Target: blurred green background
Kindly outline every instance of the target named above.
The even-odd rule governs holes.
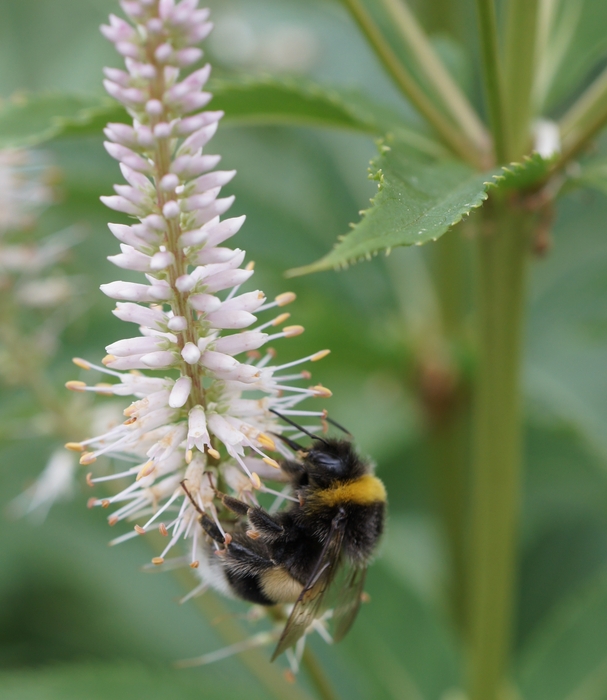
[[[429,470],[428,423],[415,394],[410,308],[430,309],[433,292],[425,272],[433,253],[428,249],[403,249],[346,270],[285,281],[284,270],[318,260],[348,228],[376,190],[366,178],[367,163],[377,150],[370,138],[327,131],[276,127],[222,128],[212,143],[226,169],[237,168],[238,176],[225,190],[237,196],[232,215],[247,214],[247,223],[235,241],[256,263],[255,285],[271,296],[291,288],[299,298],[289,310],[307,333],[277,347],[286,361],[329,346],[333,354],[314,367],[314,379],[332,388],[331,415],[350,428],[363,454],[372,456],[389,491],[389,528],[366,586],[371,598],[346,640],[336,648],[311,640],[340,697],[455,700],[464,662],[447,611],[445,582],[449,572]],[[538,700],[605,700],[607,696],[607,200],[604,192],[577,190],[560,199],[550,254],[532,264],[526,347],[526,465],[514,673],[524,698]],[[155,552],[141,537],[109,550],[106,543],[118,533],[108,528],[103,512],[86,510],[87,489],[82,472],[74,500],[54,507],[43,524],[3,517],[0,541],[0,699],[77,698],[265,698],[268,693],[237,656],[201,669],[175,671],[171,663],[225,646],[221,624],[199,613],[194,602],[176,602],[195,584],[167,573],[150,575],[139,570]],[[326,83],[363,88],[373,97],[408,114],[340,4],[326,0],[225,0],[210,3],[217,27],[206,49],[219,74],[234,71],[304,74]],[[101,136],[51,142],[44,150],[61,172],[60,201],[45,211],[34,234],[39,237],[78,223],[86,235],[73,251],[66,268],[78,277],[84,310],[67,328],[50,371],[57,386],[77,375],[71,356],[100,361],[106,345],[124,336],[125,326],[111,315],[112,302],[98,291],[98,284],[116,279],[116,269],[104,259],[118,248],[106,227],[108,212],[98,201],[120,178],[116,163],[104,152]],[[0,94],[4,99],[19,91],[101,92],[101,66],[120,62],[97,28],[117,6],[104,0],[0,0]],[[18,387],[3,387],[0,402],[0,505],[2,509],[37,476],[60,439],[46,435],[31,393]],[[556,115],[563,109],[562,96],[578,81],[588,82],[607,46],[607,5],[601,0],[570,4],[582,17],[551,104]],[[419,11],[458,80],[477,98],[471,9],[466,6],[452,19],[452,4],[425,0]],[[456,32],[449,39],[442,32],[450,20]],[[258,630],[254,623],[243,622],[247,635]],[[304,674],[298,685],[312,696]],[[285,684],[285,697],[296,689]]]

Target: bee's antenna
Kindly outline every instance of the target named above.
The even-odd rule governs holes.
[[[188,489],[185,484],[186,478],[179,483],[194,507],[201,515],[205,515],[204,511],[200,507],[195,501],[192,495]]]
[[[305,448],[289,438],[278,433],[271,432],[271,434],[278,438],[292,449],[296,451],[304,451]]]
[[[326,445],[328,445],[327,441],[320,437],[310,432],[302,426],[298,424],[289,418],[283,415],[277,411],[273,409],[268,410],[273,413],[286,422],[297,428],[299,430],[313,439],[318,440],[322,442]],[[300,446],[298,449],[302,449]]]
[[[325,414],[324,419],[325,420],[336,427],[349,436],[352,437],[352,433],[349,431],[343,426],[333,419],[331,418],[327,415],[326,416]]]

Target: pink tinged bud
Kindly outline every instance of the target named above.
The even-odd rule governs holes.
[[[264,295],[260,290],[244,293],[222,303],[222,310],[241,310],[253,313],[264,303],[266,299]]]
[[[151,205],[150,197],[145,193],[138,189],[127,185],[115,185],[114,188],[117,194],[131,202],[140,209],[145,208],[149,208]]]
[[[223,242],[237,233],[244,223],[246,218],[243,214],[243,216],[227,219],[218,224],[209,231],[207,243],[208,246],[216,246]]]
[[[111,81],[121,86],[122,87],[126,87],[130,86],[131,76],[126,72],[120,69],[104,67],[103,70],[105,76]],[[116,126],[113,124],[109,124],[106,126],[111,127]],[[126,125],[120,124],[120,126],[124,126],[128,128],[132,128]]]
[[[207,239],[208,232],[203,228],[199,228],[182,234],[179,240],[181,246],[184,247],[200,245],[202,243]]]
[[[158,330],[162,330],[163,326],[166,324],[170,326],[170,321],[167,323],[167,317],[165,313],[157,309],[153,309],[132,303],[122,303],[118,302],[113,312],[114,315],[125,322],[137,323],[139,325]]]
[[[256,317],[249,312],[236,310],[225,310],[221,308],[218,311],[208,314],[206,318],[214,327],[224,329],[241,329],[249,326],[256,321]]]
[[[178,217],[180,213],[180,208],[178,202],[172,199],[163,206],[163,216],[168,220],[174,219]]]
[[[102,25],[100,29],[103,35],[112,42],[123,41],[127,41],[135,36],[135,31],[129,23],[113,14],[110,14],[109,18],[110,22],[110,26],[106,25]]]
[[[118,357],[122,357],[139,354],[140,355],[157,351],[162,344],[166,342],[164,338],[160,338],[153,336],[144,336],[120,340],[105,347],[106,351],[110,354]]]
[[[189,27],[187,31],[188,33],[187,37],[189,42],[194,43],[198,43],[205,39],[209,35],[213,28],[213,23],[201,21],[195,19],[191,27]]]
[[[129,356],[116,358],[110,362],[106,362],[104,365],[110,369],[123,370],[145,369],[148,367],[141,360],[142,355],[131,355]],[[122,395],[119,391],[113,390],[118,395]],[[125,395],[129,395],[133,392],[129,390]]]
[[[142,272],[148,272],[150,269],[151,258],[128,245],[122,244],[121,245],[122,254],[112,256],[108,256],[108,260],[117,266],[123,269],[127,269]]]
[[[221,301],[215,295],[209,294],[201,293],[192,295],[188,299],[188,303],[192,308],[201,313],[211,313],[218,310],[221,305]]]
[[[120,4],[125,13],[133,18],[138,18],[144,13],[144,9],[140,3],[136,0],[120,0]]]
[[[268,336],[267,334],[256,331],[246,331],[244,332],[223,337],[215,341],[214,348],[217,352],[223,353],[229,355],[233,355],[257,349],[264,344]]]
[[[221,247],[205,247],[197,254],[196,259],[200,265],[223,263],[232,259],[239,252],[229,248]]]
[[[211,413],[207,418],[209,427],[213,434],[226,445],[233,446],[237,445],[243,442],[246,437],[221,416],[215,413]]]
[[[217,131],[217,121],[208,126],[202,128],[190,135],[179,148],[178,155],[187,154],[194,154],[201,148],[207,144],[208,142]]]
[[[222,188],[216,187],[204,193],[191,196],[181,202],[181,210],[187,212],[197,210],[206,207],[214,201]]]
[[[119,281],[107,283],[100,286],[101,291],[107,296],[119,301],[147,302],[151,302],[163,300],[169,300],[172,296],[170,288],[166,289],[164,299],[160,298],[161,290],[151,286],[142,284]]]
[[[175,355],[170,351],[157,351],[142,355],[141,360],[145,366],[156,369],[163,368],[169,368],[175,363]]]
[[[154,136],[158,139],[167,139],[172,136],[173,128],[172,124],[165,122],[161,122],[156,124],[154,128]]]
[[[160,187],[163,191],[173,193],[179,184],[179,178],[174,174],[171,173],[164,176],[163,177],[160,182]]]
[[[139,65],[138,71],[139,75],[144,79],[150,81],[154,80],[157,76],[157,72],[155,67],[150,64],[145,63]]]
[[[194,343],[188,342],[184,346],[181,352],[181,355],[185,362],[192,365],[197,363],[201,356],[201,352],[198,348]]]
[[[161,251],[154,254],[151,259],[150,264],[150,269],[154,271],[158,271],[163,270],[175,263],[175,258],[173,253],[169,251]]]
[[[168,300],[172,298],[173,294],[172,290],[168,282],[163,280],[158,280],[146,274],[146,278],[147,277],[151,284],[151,293],[155,299],[159,301]]]
[[[232,180],[236,173],[236,169],[231,171],[217,171],[208,173],[197,178],[190,186],[193,186],[193,192],[197,193],[204,192],[212,188],[223,186]]]
[[[173,331],[182,331],[186,329],[188,325],[187,320],[184,316],[175,316],[170,318],[167,324],[168,328]]]
[[[175,59],[176,64],[180,67],[186,67],[195,63],[201,58],[203,54],[202,50],[196,47],[187,47],[176,52]]]
[[[216,274],[206,279],[205,284],[208,292],[214,293],[226,289],[243,284],[245,282],[252,276],[253,270],[234,269],[236,270],[227,270]]]
[[[173,47],[168,43],[163,43],[157,47],[154,53],[154,56],[159,63],[165,63],[169,61],[173,53]]]
[[[207,427],[205,412],[203,408],[198,405],[191,409],[188,416],[188,427],[187,446],[189,450],[193,445],[202,451],[205,444],[210,445],[210,439]]]
[[[135,248],[139,248],[146,247],[148,243],[147,241],[137,236],[133,228],[133,227],[121,224],[108,224],[109,229],[118,240]]]
[[[140,208],[124,198],[119,196],[101,196],[100,200],[109,208],[116,211],[136,216],[141,212]]]
[[[214,168],[219,162],[222,157],[215,155],[202,155],[200,156],[180,156],[175,159],[171,165],[170,169],[172,173],[179,175],[183,179],[187,179],[195,177],[205,172]]]
[[[166,231],[167,227],[165,219],[161,216],[156,214],[151,214],[144,218],[142,222],[145,226],[157,231],[162,232]]]
[[[162,102],[156,99],[151,99],[146,103],[145,108],[146,113],[151,116],[160,116],[163,111],[163,107]]]
[[[140,51],[139,47],[135,44],[129,41],[125,42],[118,42],[115,44],[115,48],[119,54],[127,58],[133,58],[135,59],[140,57]]]
[[[159,0],[158,11],[159,17],[163,20],[167,20],[170,16],[174,9],[175,5],[174,0]]]
[[[153,34],[157,34],[161,32],[163,28],[163,24],[161,19],[155,17],[150,19],[146,25],[149,33]]]
[[[187,113],[202,109],[209,103],[213,96],[211,93],[205,92],[200,92],[198,93],[190,93],[179,100],[174,101],[174,106],[181,109],[183,113]]]
[[[187,376],[181,376],[175,383],[169,397],[169,406],[173,408],[180,408],[185,405],[189,397],[192,384],[191,378]]]
[[[105,147],[110,156],[124,163],[129,167],[136,171],[146,173],[150,173],[152,168],[150,162],[122,145],[109,142],[104,142]]]
[[[120,163],[120,168],[123,175],[129,184],[147,194],[152,195],[154,194],[154,189],[152,184],[148,178],[143,174],[132,169],[123,163]],[[127,196],[123,192],[119,192],[119,194],[123,194],[123,196]]]
[[[112,141],[131,148],[137,146],[136,134],[135,129],[125,124],[115,123],[117,124],[111,123],[103,130],[106,137]]]
[[[186,293],[192,290],[196,284],[197,280],[195,277],[190,274],[185,274],[176,279],[175,284],[176,288],[182,293]]]
[[[230,208],[235,199],[234,195],[226,198],[217,199],[206,207],[197,210],[193,217],[193,224],[199,226],[210,221],[213,217],[222,215]]]
[[[175,136],[186,136],[203,127],[220,120],[224,115],[224,111],[207,111],[199,114],[184,118],[177,122],[175,126]]]
[[[149,127],[145,125],[137,126],[137,137],[138,145],[142,148],[147,149],[152,148],[155,144],[155,140],[154,135]]]
[[[194,19],[194,11],[198,4],[197,0],[182,0],[179,4],[174,7],[167,19],[170,23],[174,25],[186,23],[191,23]]]

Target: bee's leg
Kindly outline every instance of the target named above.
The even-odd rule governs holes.
[[[251,506],[243,501],[225,494],[217,492],[219,497],[226,508],[239,515],[243,516],[247,515]]]
[[[200,524],[207,534],[216,542],[220,544],[225,544],[225,539],[222,533],[214,521],[207,515],[203,514],[199,519]]]
[[[227,547],[227,557],[226,562],[229,566],[230,561],[239,563],[237,568],[242,569],[244,564],[251,568],[251,571],[256,572],[276,566],[275,562],[258,554],[247,547],[233,540]]]
[[[284,531],[284,527],[272,516],[263,509],[259,507],[253,507],[249,509],[248,518],[251,528],[247,531],[247,535],[252,539],[256,539],[261,537],[262,541],[269,542],[275,541],[283,535]]]

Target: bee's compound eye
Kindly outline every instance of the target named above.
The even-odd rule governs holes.
[[[313,461],[320,467],[332,472],[339,472],[344,469],[343,460],[323,452],[316,452],[313,456]]]

